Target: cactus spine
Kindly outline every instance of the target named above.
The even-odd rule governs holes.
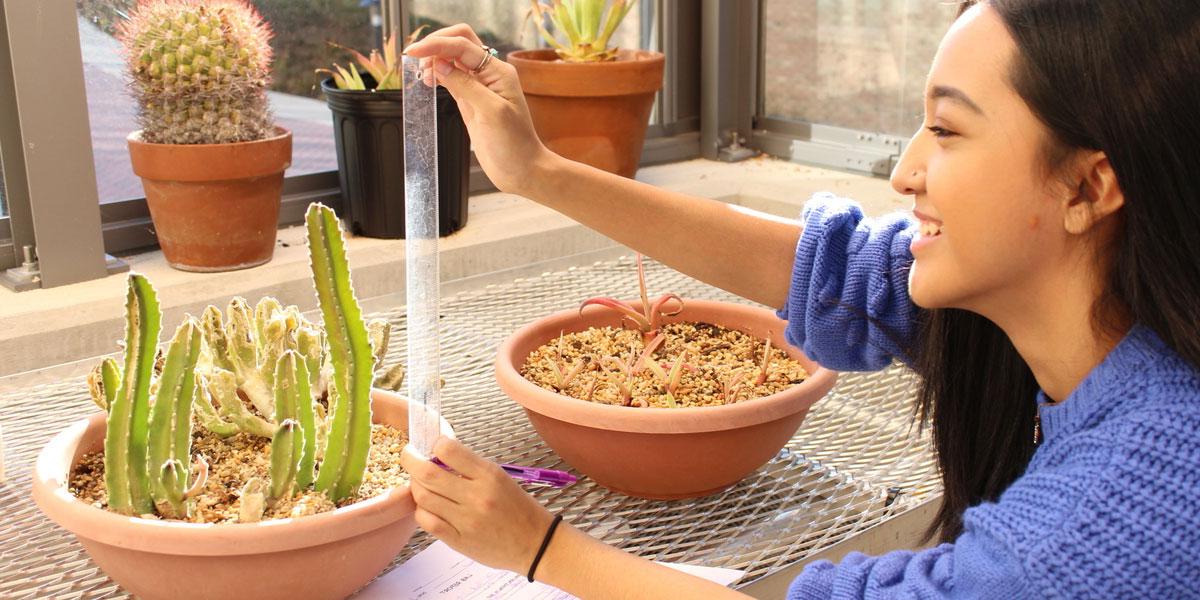
[[[315,484],[316,489],[325,492],[336,502],[355,494],[364,476],[371,435],[370,389],[373,379],[374,359],[367,329],[353,291],[342,238],[337,218],[332,210],[317,203],[309,206],[306,216],[307,233],[313,279],[322,313],[333,373],[330,389],[330,423],[324,456]]]
[[[205,144],[253,141],[273,135],[273,126],[266,93],[270,78],[270,30],[256,10],[244,0],[144,0],[118,30],[118,37],[125,50],[127,68],[138,105],[143,140],[150,143]]]

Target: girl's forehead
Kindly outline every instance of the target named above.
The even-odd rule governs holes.
[[[1009,67],[1016,52],[1015,44],[997,13],[985,3],[976,5],[967,11],[954,22],[941,42],[930,69],[927,91],[940,87],[952,87],[963,91],[987,111],[987,104],[1017,98],[1009,83]]]

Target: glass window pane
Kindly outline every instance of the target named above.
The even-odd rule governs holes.
[[[275,31],[271,44],[274,54],[270,100],[277,124],[293,132],[293,160],[286,176],[335,170],[337,166],[332,131],[332,118],[319,90],[314,69],[328,66],[335,61],[346,63],[346,52],[329,47],[326,41],[330,40],[364,51],[378,45],[379,34],[378,3],[367,0],[251,0]],[[113,34],[118,23],[133,10],[137,0],[78,0],[80,37],[98,188],[101,203],[143,197],[141,181],[132,173],[125,138],[136,126],[136,105],[127,90],[121,49]]]
[[[927,0],[766,0],[764,19],[765,112],[768,116],[908,137],[920,126],[923,112],[922,97],[925,79],[938,43],[958,10],[957,4]]]

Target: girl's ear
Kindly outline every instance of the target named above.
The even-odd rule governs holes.
[[[1124,203],[1124,196],[1108,158],[1103,152],[1095,151],[1083,157],[1076,173],[1079,181],[1078,187],[1064,199],[1063,224],[1066,231],[1072,234],[1083,234],[1108,217],[1118,212]]]

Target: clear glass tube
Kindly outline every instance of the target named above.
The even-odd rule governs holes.
[[[438,228],[438,186],[435,88],[427,86],[422,80],[418,59],[403,56],[403,70],[405,201],[407,336],[407,389],[410,402],[409,421],[409,437],[414,449],[425,456],[432,456],[432,448],[440,432],[440,396],[438,314],[439,291]]]

